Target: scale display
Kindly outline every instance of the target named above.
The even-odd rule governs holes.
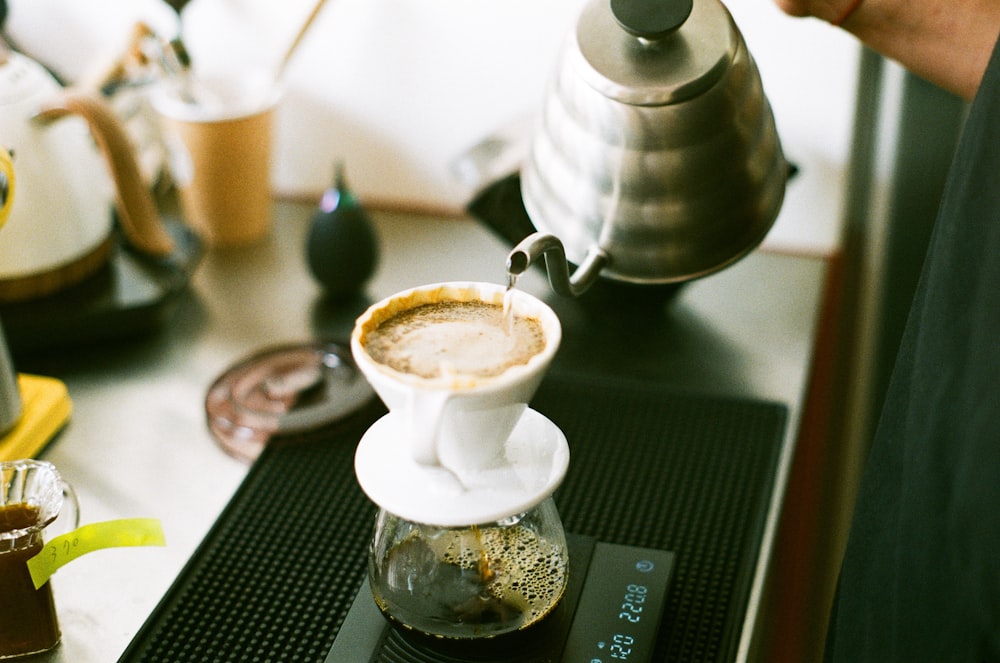
[[[367,582],[363,584],[326,659],[326,663],[466,663],[613,663],[621,661],[644,663],[651,661],[675,563],[674,552],[597,542],[593,538],[570,535],[570,582],[561,604],[552,615],[514,642],[502,639],[471,641],[467,650],[453,643],[439,648],[425,640],[411,641],[390,625],[375,605]]]
[[[673,552],[597,543],[561,660],[570,663],[611,663],[617,661],[643,662],[651,660],[674,563]]]

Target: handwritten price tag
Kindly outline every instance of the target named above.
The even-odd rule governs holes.
[[[144,518],[135,518],[101,522],[82,526],[68,533],[54,538],[45,545],[41,552],[29,559],[27,563],[32,580],[36,589],[44,585],[59,568],[83,555],[97,550],[116,547],[153,546],[166,546],[165,539],[160,521],[156,519]]]

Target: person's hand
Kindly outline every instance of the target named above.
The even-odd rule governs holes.
[[[774,0],[775,4],[783,11],[791,16],[802,17],[815,17],[834,24],[840,24],[852,11],[859,3],[854,0]]]
[[[970,101],[975,95],[1000,31],[1000,0],[772,0],[780,9],[792,16],[817,18],[847,30],[876,51],[900,63],[916,74]]]

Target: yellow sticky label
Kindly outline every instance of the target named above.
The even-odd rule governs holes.
[[[158,519],[144,518],[134,518],[109,521],[85,525],[49,541],[39,553],[27,561],[30,574],[36,590],[44,585],[59,568],[85,554],[106,548],[144,546],[165,546],[166,544],[161,524]]]

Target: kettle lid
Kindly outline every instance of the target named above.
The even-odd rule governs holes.
[[[40,64],[34,60],[16,51],[8,51],[5,58],[0,63],[0,108],[20,103],[41,93],[50,93],[59,89],[59,85],[53,76]]]
[[[587,83],[609,98],[632,105],[649,106],[675,104],[698,96],[714,85],[731,65],[739,44],[736,28],[727,10],[719,2],[695,2],[682,0],[594,0],[583,9],[576,27],[575,39],[582,62],[581,73]]]

